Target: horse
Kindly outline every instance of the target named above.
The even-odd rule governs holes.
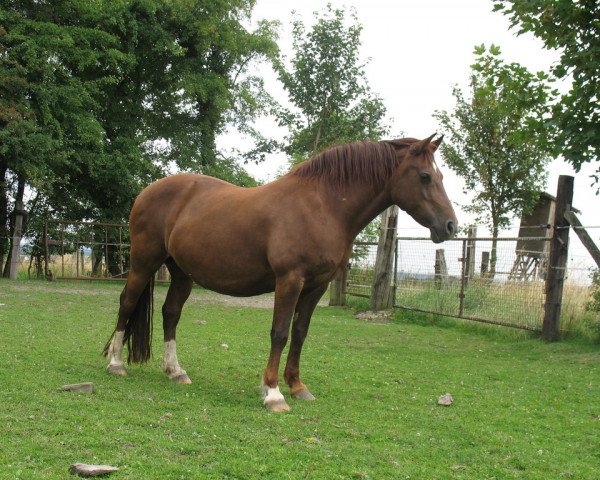
[[[108,371],[120,375],[127,375],[122,355],[124,344],[128,345],[128,363],[147,362],[151,353],[154,273],[165,263],[171,275],[171,281],[162,310],[164,335],[163,372],[171,381],[187,385],[192,382],[178,361],[176,350],[176,330],[183,306],[190,294],[194,282],[207,289],[233,296],[252,296],[274,291],[274,301],[270,353],[262,379],[263,403],[272,412],[290,411],[279,385],[280,359],[291,329],[291,340],[284,375],[292,397],[309,400],[316,399],[300,378],[300,357],[313,312],[335,274],[347,264],[355,237],[371,221],[393,203],[430,230],[431,239],[437,243],[452,237],[457,229],[456,216],[443,186],[442,175],[435,162],[434,155],[442,140],[434,135],[422,140],[411,138],[343,144],[322,151],[277,180],[253,188],[242,188],[208,176],[184,173],[163,178],[146,187],[136,198],[130,214],[130,271],[121,295],[116,327],[103,352],[109,358]]]

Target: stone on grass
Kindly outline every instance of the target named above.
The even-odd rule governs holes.
[[[93,465],[80,463],[76,463],[70,466],[69,473],[74,475],[78,475],[84,477],[95,477],[109,474],[115,472],[119,470],[119,468],[111,466],[105,465]]]
[[[68,391],[82,393],[93,393],[94,386],[92,382],[83,382],[85,383],[72,384],[68,384],[60,387],[60,391]]]
[[[229,349],[229,345],[225,343],[223,343],[220,345],[223,349],[227,349],[225,350]]]
[[[440,405],[445,406],[449,406],[453,404],[453,398],[451,394],[447,393],[446,394],[439,397],[437,402],[439,406]]]

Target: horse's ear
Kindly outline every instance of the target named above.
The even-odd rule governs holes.
[[[410,150],[411,154],[417,155],[423,153],[425,149],[426,148],[437,133],[434,133],[434,134],[430,136],[411,145]]]
[[[434,151],[438,149],[442,142],[444,137],[443,133],[439,138],[433,141],[432,142],[432,143],[435,147]]]

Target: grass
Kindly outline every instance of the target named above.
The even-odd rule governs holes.
[[[121,468],[111,479],[506,479],[597,479],[600,459],[600,348],[578,340],[546,344],[524,333],[519,336],[491,327],[466,325],[398,312],[392,323],[358,321],[349,309],[317,308],[303,357],[303,378],[317,398],[314,403],[288,399],[293,411],[288,414],[271,414],[262,407],[257,388],[268,354],[271,310],[217,304],[209,293],[195,289],[185,310],[178,332],[178,356],[194,383],[189,386],[171,384],[160,372],[161,335],[160,316],[156,318],[154,357],[147,366],[129,366],[129,377],[109,376],[99,352],[112,331],[121,285],[74,282],[0,282],[0,424],[0,479],[65,479],[71,462],[111,464]],[[93,395],[58,392],[60,384],[93,381],[96,389]],[[456,400],[451,407],[438,407],[435,399],[448,391]],[[156,290],[157,308],[167,289],[159,285]]]

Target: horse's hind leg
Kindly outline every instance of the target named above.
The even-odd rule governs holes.
[[[315,398],[300,379],[300,368],[299,368],[301,352],[304,341],[307,335],[312,315],[320,299],[327,288],[327,284],[303,293],[300,297],[296,307],[296,311],[292,326],[292,332],[291,343],[284,373],[285,382],[290,386],[290,392],[293,397],[308,400],[314,400]]]
[[[153,274],[146,273],[142,274],[134,270],[129,272],[127,282],[120,296],[120,303],[117,324],[114,332],[105,349],[105,354],[109,359],[109,363],[107,370],[111,373],[122,375],[127,375],[122,357],[123,346],[125,341],[125,332],[127,323],[134,312],[145,290],[150,288],[149,283]],[[152,295],[151,290],[147,294]]]
[[[175,263],[171,257],[165,262],[171,274],[171,281],[165,302],[162,308],[164,335],[164,353],[162,369],[165,374],[172,380],[177,383],[186,384],[190,384],[191,381],[186,372],[179,366],[176,350],[176,330],[181,314],[183,305],[189,296],[194,282]]]

